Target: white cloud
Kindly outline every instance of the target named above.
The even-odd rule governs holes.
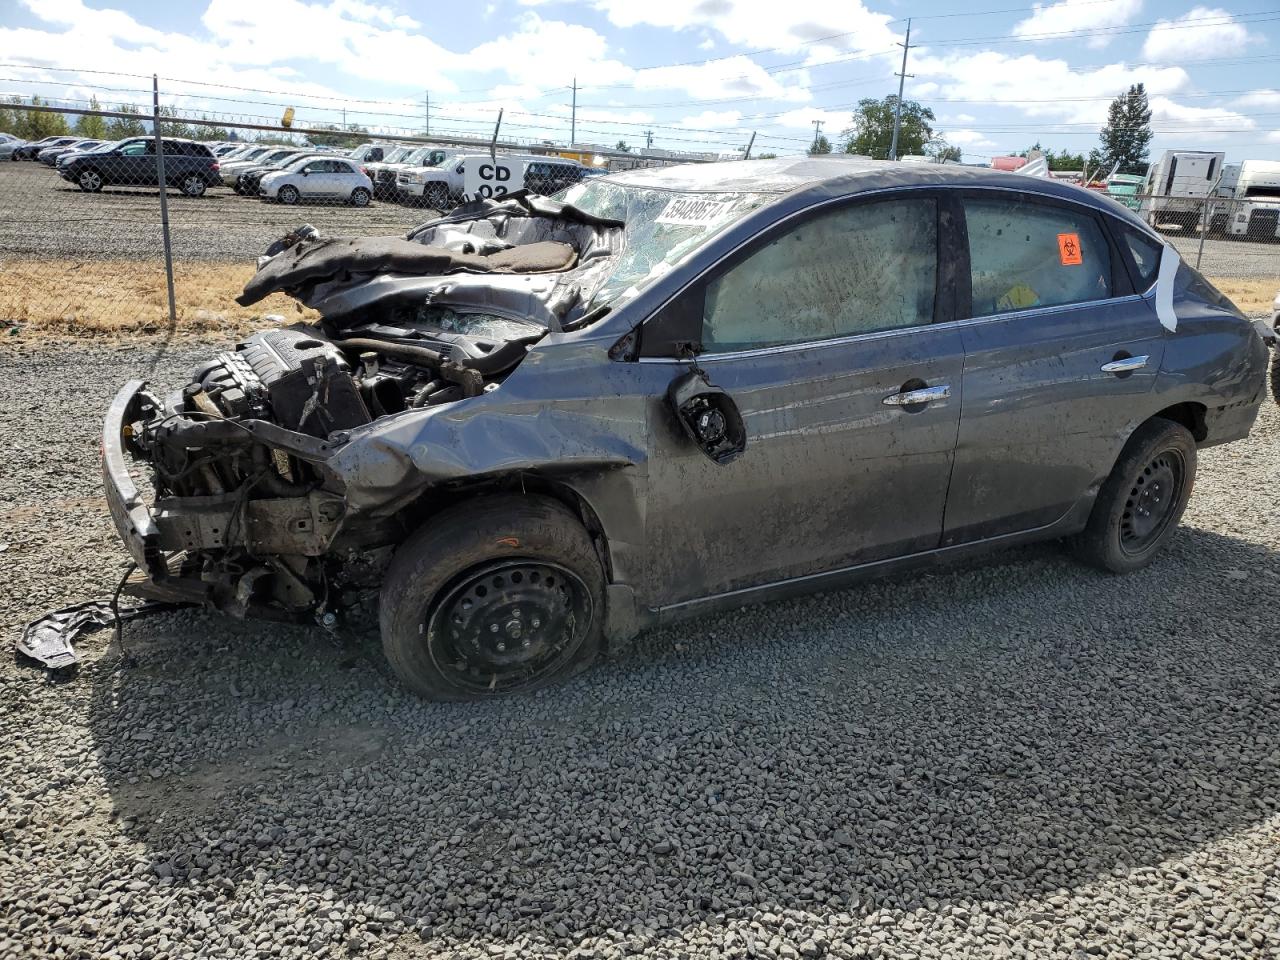
[[[699,115],[682,117],[678,122],[679,126],[689,128],[720,129],[719,130],[741,128],[741,112],[735,110],[721,111],[705,110]]]
[[[834,111],[811,108],[798,108],[771,119],[770,123],[781,127],[805,130],[812,135],[814,121],[822,121],[822,131],[834,144],[843,130],[852,126],[852,111]]]
[[[1035,13],[1014,25],[1012,33],[1015,37],[1042,39],[1046,41],[1054,39],[1043,35],[1086,30],[1101,30],[1130,23],[1143,6],[1143,0],[1114,0],[1101,4],[1095,0],[1061,0],[1055,3],[1035,4]],[[1088,40],[1088,46],[1096,48],[1106,47],[1112,37],[1105,33],[1093,33]]]
[[[1264,88],[1251,91],[1240,97],[1235,101],[1236,105],[1242,107],[1280,107],[1280,91]]]
[[[1229,12],[1220,8],[1197,6],[1182,16],[1172,20],[1161,20],[1152,28],[1143,45],[1142,54],[1146,60],[1158,62],[1175,62],[1205,59],[1228,54],[1236,54],[1255,40],[1245,26],[1236,21]]]
[[[1164,135],[1166,139],[1185,139],[1192,138],[1200,142],[1224,139],[1230,132],[1256,129],[1256,122],[1251,118],[1235,111],[1219,107],[1200,107],[1181,104],[1167,97],[1152,97],[1150,101],[1153,128]],[[1167,130],[1161,131],[1162,125]]]
[[[635,73],[633,82],[637,89],[683,89],[693,98],[705,100],[747,96],[778,100],[807,101],[811,95],[807,88],[807,75],[790,76],[793,82],[784,84],[754,61],[743,55],[694,65],[662,67],[640,70]]]
[[[607,0],[591,0],[596,9],[603,11],[614,25],[621,27],[644,25],[679,30],[698,28],[715,31],[731,44],[759,49],[778,48],[789,51],[808,49],[815,58],[829,53],[874,52],[890,48],[899,38],[890,28],[892,15],[870,12],[860,0],[790,0],[781,4],[775,0]]]
[[[987,149],[995,147],[996,143],[985,134],[977,130],[963,128],[954,130],[940,131],[942,136],[949,144],[972,150],[977,149]]]
[[[519,19],[517,31],[485,42],[472,49],[465,57],[455,58],[456,70],[499,69],[515,81],[547,87],[570,84],[576,75],[580,80],[589,78],[592,84],[605,85],[628,80],[634,72],[631,68],[609,56],[606,38],[588,26],[545,20],[530,11]]]

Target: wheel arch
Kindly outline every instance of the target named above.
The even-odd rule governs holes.
[[[1163,419],[1170,420],[1183,426],[1189,431],[1198,444],[1208,439],[1208,430],[1206,418],[1207,412],[1207,405],[1194,401],[1185,401],[1167,407],[1154,413],[1150,419]]]

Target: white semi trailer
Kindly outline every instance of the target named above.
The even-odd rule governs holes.
[[[1154,227],[1172,224],[1187,229],[1194,227],[1203,214],[1203,205],[1213,194],[1216,185],[1223,172],[1225,154],[1221,152],[1178,150],[1168,150],[1149,167],[1143,186],[1139,213]]]
[[[1239,163],[1226,165],[1217,194],[1223,201],[1215,204],[1210,226],[1213,234],[1271,240],[1280,237],[1280,161],[1246,160]]]

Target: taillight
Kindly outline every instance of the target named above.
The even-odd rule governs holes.
[[[220,169],[220,164],[215,160],[212,165],[212,171],[217,173]]]
[[[367,178],[369,175],[369,173],[366,167],[360,167],[360,172],[366,176]]]

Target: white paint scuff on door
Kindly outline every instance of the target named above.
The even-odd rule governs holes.
[[[1162,255],[1156,283],[1155,308],[1160,323],[1171,332],[1176,331],[1177,319],[1173,306],[1173,297],[1175,278],[1181,262],[1178,252],[1170,245],[1166,244]]]

